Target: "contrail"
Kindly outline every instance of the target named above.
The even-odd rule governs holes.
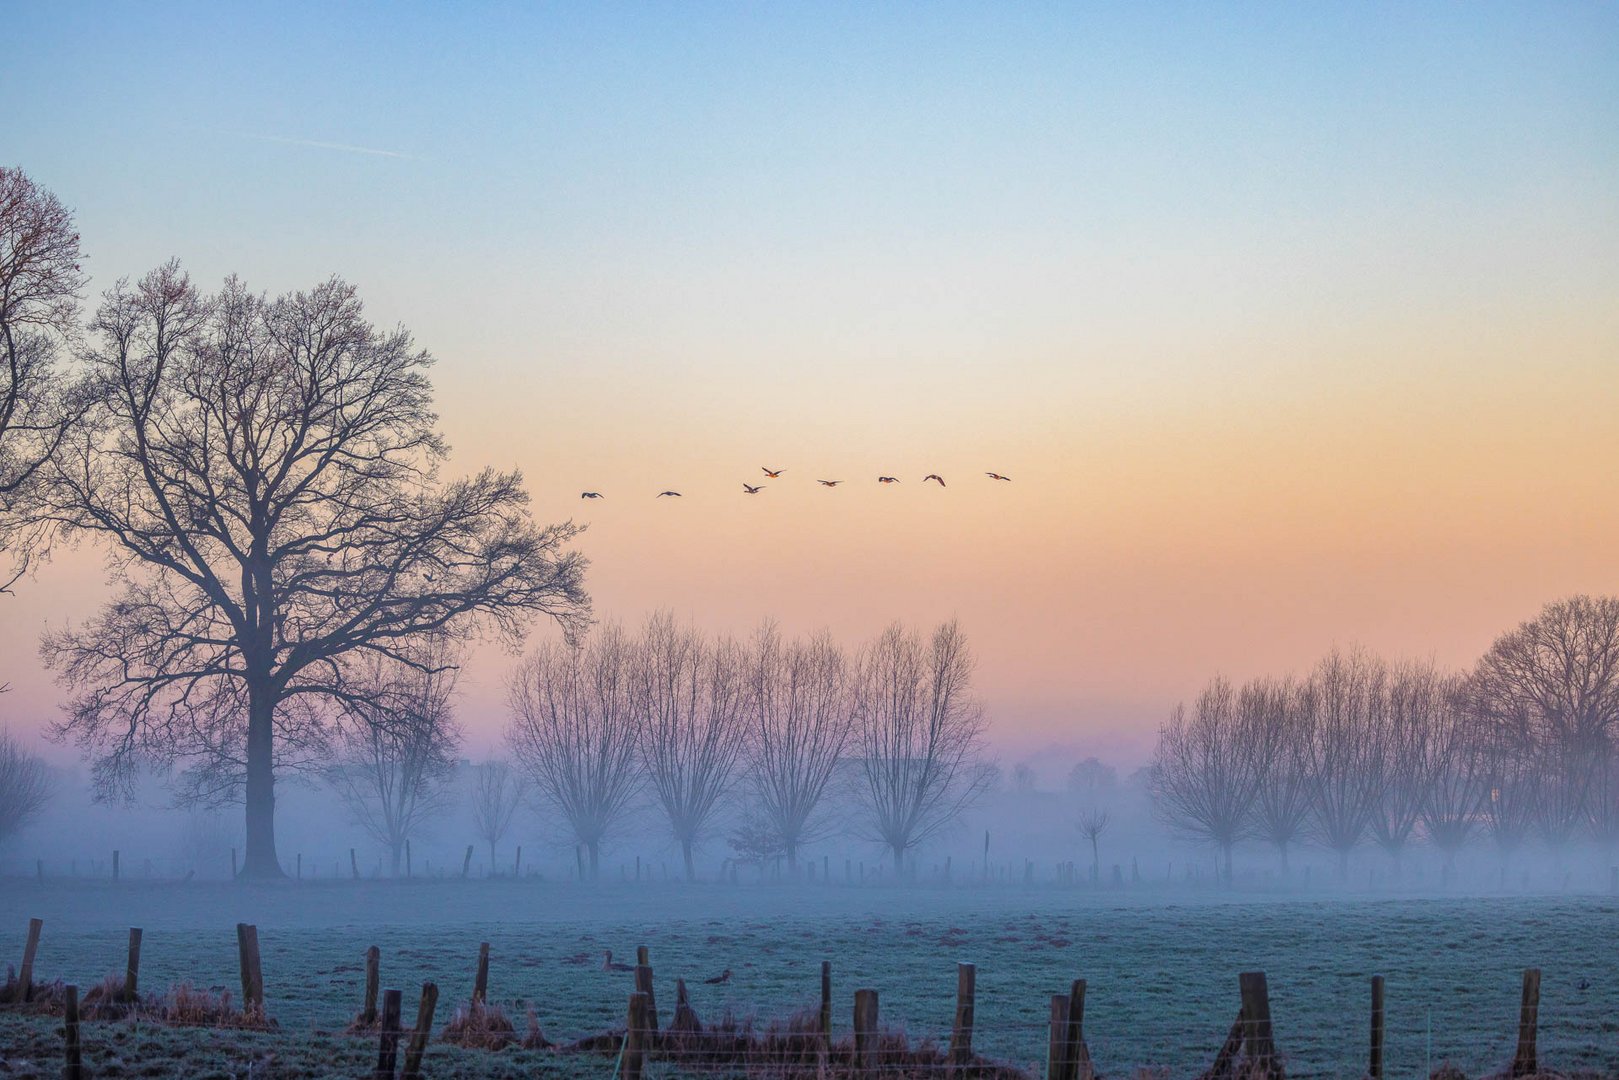
[[[244,133],[238,133],[240,137],[261,141],[332,150],[368,155],[402,159],[414,160],[414,155],[397,151],[332,142],[279,136]]]

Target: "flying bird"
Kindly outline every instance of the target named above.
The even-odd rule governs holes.
[[[630,972],[634,970],[633,966],[619,962],[613,961],[611,950],[604,950],[604,957],[603,970],[607,971],[624,972]]]
[[[1011,481],[1010,477],[999,474],[995,472],[986,472],[986,476],[994,480],[1001,481]]]
[[[896,483],[900,482],[898,478],[890,476],[880,476],[877,478],[879,483],[886,484]]]
[[[762,486],[753,486],[743,482],[743,486],[746,494],[757,494],[762,490]]]
[[[777,478],[786,470],[782,469],[772,470],[762,466],[761,468],[767,478]]]
[[[826,480],[818,480],[817,483],[830,488],[836,486],[843,482],[840,480],[834,480],[830,481]]]
[[[732,970],[727,967],[720,975],[703,980],[706,984],[717,985],[728,983],[732,976]]]
[[[581,492],[581,499],[599,499],[605,497],[598,492],[591,491]]]
[[[937,474],[928,474],[923,481],[924,483],[930,480],[938,482],[941,487],[946,487],[945,482],[942,477]]]
[[[682,497],[682,493],[671,490],[667,490],[659,493],[656,497],[663,497],[667,496],[678,497]]]

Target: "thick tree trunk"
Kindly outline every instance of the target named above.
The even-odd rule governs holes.
[[[796,842],[789,842],[786,846],[786,854],[789,870],[791,875],[796,876],[798,865],[798,861],[797,854],[798,846]]]
[[[245,794],[246,828],[246,852],[241,877],[255,879],[272,879],[286,876],[279,864],[275,843],[274,814],[275,801],[273,759],[274,734],[273,721],[274,704],[268,686],[250,682]]]
[[[693,853],[693,843],[689,840],[682,840],[682,849],[686,882],[695,882],[696,876]]]
[[[896,843],[891,845],[893,857],[895,873],[897,881],[903,881],[905,872],[904,865],[904,858],[905,848],[903,844]]]
[[[595,841],[591,841],[587,843],[590,880],[595,881],[598,879],[599,869],[599,844]]]

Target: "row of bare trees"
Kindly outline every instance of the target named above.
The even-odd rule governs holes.
[[[511,682],[509,745],[535,790],[565,821],[588,858],[587,874],[596,875],[603,840],[644,792],[649,794],[681,848],[687,877],[695,877],[694,850],[732,807],[741,812],[731,843],[746,857],[796,860],[803,845],[823,836],[833,826],[835,798],[847,788],[861,810],[856,829],[886,847],[899,866],[907,853],[948,826],[985,785],[990,773],[981,759],[983,712],[971,695],[972,657],[958,625],[946,622],[929,637],[895,624],[851,656],[827,635],[789,641],[768,624],[747,643],[708,636],[659,613],[635,636],[614,625],[598,628],[582,645],[547,644],[530,654]]]
[[[1390,663],[1362,651],[1332,652],[1305,678],[1259,678],[1237,687],[1220,678],[1210,682],[1190,708],[1178,707],[1161,730],[1151,776],[1157,809],[1169,826],[1218,847],[1229,875],[1232,848],[1240,839],[1257,839],[1275,847],[1285,866],[1289,847],[1309,838],[1337,853],[1341,873],[1353,848],[1369,838],[1396,860],[1419,835],[1445,855],[1447,869],[1468,839],[1482,832],[1507,856],[1534,836],[1559,851],[1582,833],[1609,847],[1619,841],[1619,598],[1577,596],[1548,605],[1537,617],[1498,639],[1470,673],[1448,673],[1427,662]]]

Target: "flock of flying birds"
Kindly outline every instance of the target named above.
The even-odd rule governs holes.
[[[745,495],[755,495],[765,490],[764,484],[752,485],[744,481],[742,485]],[[786,470],[760,467],[766,479],[779,478]],[[941,488],[946,486],[944,478],[935,472],[923,477],[922,484],[933,481],[938,483]],[[845,482],[841,480],[817,479],[817,484],[831,489]],[[990,471],[983,475],[995,481],[1010,482],[1011,477]],[[601,493],[594,491],[585,491],[580,494],[581,499],[601,499],[606,497]],[[879,484],[891,484],[900,482],[898,477],[883,475],[876,478]],[[654,498],[669,497],[682,497],[682,493],[674,490],[665,490],[658,493]]]

